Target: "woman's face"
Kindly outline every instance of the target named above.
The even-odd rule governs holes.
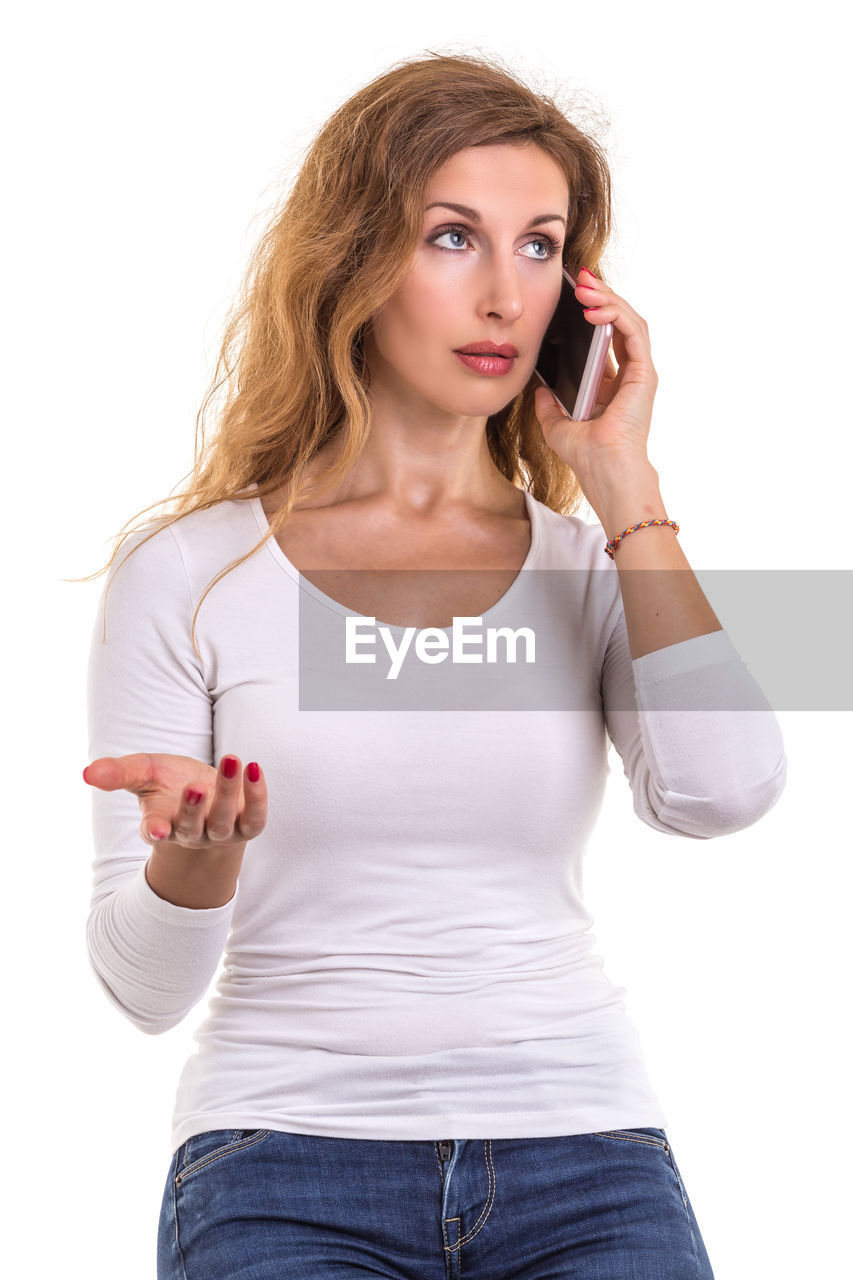
[[[562,169],[536,145],[494,145],[465,149],[435,172],[426,191],[421,238],[403,282],[375,318],[367,335],[366,352],[372,386],[406,401],[409,406],[436,407],[454,415],[483,417],[497,412],[523,390],[531,377],[541,341],[560,296],[562,278],[561,258],[570,193]],[[493,377],[464,363],[455,351],[487,341],[511,345],[518,351],[501,374]],[[467,206],[466,213],[446,207],[447,203]]]

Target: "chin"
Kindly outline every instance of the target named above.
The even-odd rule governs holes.
[[[414,402],[420,399],[424,405],[452,417],[486,418],[500,412],[525,390],[526,382],[511,388],[501,380],[501,386],[497,385],[498,379],[483,379],[481,385],[472,386],[466,377],[467,386],[453,390],[452,375],[458,371],[444,369],[436,373],[431,386],[400,376],[401,390],[406,387]],[[419,372],[423,378],[423,368]]]
[[[470,418],[487,418],[497,414],[509,405],[518,393],[507,398],[503,396],[499,397],[494,396],[490,397],[481,396],[476,401],[470,398],[466,400],[461,399],[454,404],[443,404],[438,406],[450,415],[455,417]]]

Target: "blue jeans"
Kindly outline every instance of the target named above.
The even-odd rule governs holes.
[[[421,1141],[349,1139],[266,1130],[213,1130],[191,1137],[173,1154],[162,1201],[157,1247],[157,1280],[339,1280],[369,1276],[398,1280],[683,1280],[713,1280],[713,1273],[694,1214],[665,1132],[658,1128],[634,1128],[576,1135],[521,1139]]]

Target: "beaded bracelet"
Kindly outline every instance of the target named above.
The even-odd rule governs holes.
[[[655,519],[641,522],[624,530],[607,542],[604,549],[607,555],[614,560],[614,550],[624,536],[636,530],[651,526],[671,526],[674,530],[677,536],[679,532],[679,525],[671,520]]]

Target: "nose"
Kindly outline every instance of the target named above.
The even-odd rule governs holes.
[[[481,309],[484,316],[497,317],[507,321],[516,320],[522,313],[524,308],[521,278],[517,262],[495,255],[491,261],[484,261],[481,285]]]

